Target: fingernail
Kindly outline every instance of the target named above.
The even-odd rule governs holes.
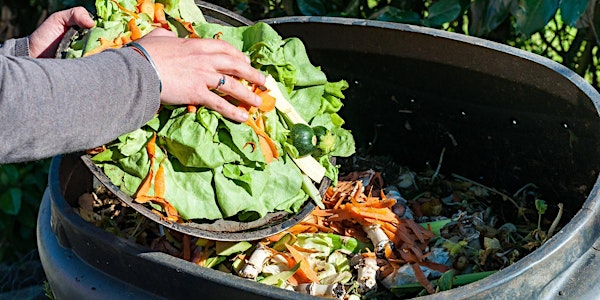
[[[245,55],[245,59],[248,64],[252,63],[251,62],[251,61],[250,57],[246,56]]]
[[[259,96],[255,95],[255,102],[257,107],[261,105],[262,103],[262,98]]]
[[[238,113],[241,120],[243,122],[247,120],[248,120],[249,115],[248,114],[248,113],[244,111],[241,111]]]

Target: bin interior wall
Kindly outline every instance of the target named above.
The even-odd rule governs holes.
[[[352,26],[312,23],[272,24],[281,35],[299,37],[306,45],[313,64],[321,66],[331,80],[347,79],[350,86],[346,92],[345,105],[340,113],[355,136],[359,151],[369,149],[370,154],[391,155],[395,161],[416,171],[423,170],[427,164],[436,169],[442,149],[445,148],[441,172],[447,175],[455,173],[512,194],[527,183],[534,183],[541,188],[543,199],[551,203],[565,202],[567,216],[572,216],[581,208],[596,180],[600,161],[600,144],[598,112],[589,93],[560,73],[564,70],[539,64],[535,56],[522,57],[472,44],[450,39],[443,39],[413,31],[391,30],[375,36],[370,35],[368,26]]]

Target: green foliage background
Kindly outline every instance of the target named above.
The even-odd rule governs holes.
[[[253,20],[285,16],[304,15],[345,17],[405,23],[431,27],[467,35],[475,36],[520,48],[550,58],[573,70],[599,89],[598,53],[600,25],[598,18],[600,7],[595,0],[332,0],[328,1],[306,0],[215,0],[210,2],[231,10]],[[23,164],[0,165],[0,262],[14,260],[35,248],[35,226],[37,211],[46,183],[49,160]],[[0,12],[0,42],[9,38],[24,36],[32,32],[49,13],[65,8],[82,5],[92,9],[94,0],[4,0]]]

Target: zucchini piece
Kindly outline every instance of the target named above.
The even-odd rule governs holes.
[[[291,128],[289,137],[293,146],[298,150],[298,156],[301,157],[311,154],[316,150],[317,142],[317,138],[313,130],[310,126],[300,123],[296,123]]]
[[[317,139],[319,139],[323,136],[329,131],[326,127],[322,126],[314,126],[316,127],[312,127],[312,128],[314,132],[317,137]]]
[[[216,241],[216,254],[220,256],[230,256],[230,255],[246,251],[247,250],[252,247],[252,244],[246,241],[235,242],[221,241]]]

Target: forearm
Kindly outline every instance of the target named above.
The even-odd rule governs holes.
[[[0,163],[34,160],[59,154],[83,150],[104,144],[124,133],[132,131],[140,127],[153,117],[159,105],[158,77],[148,62],[141,56],[130,49],[121,49],[117,51],[107,51],[87,58],[66,60],[48,59],[35,59],[11,56],[0,56],[0,118],[2,126],[0,133]]]

